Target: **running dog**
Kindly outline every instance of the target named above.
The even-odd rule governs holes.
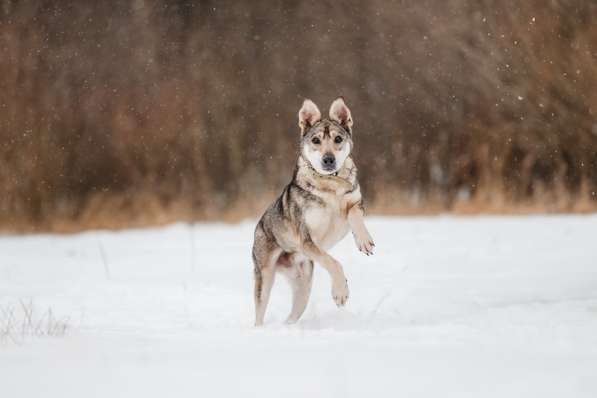
[[[322,118],[318,107],[310,100],[305,100],[298,114],[300,131],[300,153],[292,180],[277,199],[265,212],[256,226],[252,253],[255,279],[254,294],[256,316],[255,326],[262,325],[276,271],[284,274],[289,280],[292,290],[292,307],[286,323],[295,323],[302,315],[307,305],[311,288],[314,262],[320,264],[329,273],[332,283],[332,296],[337,306],[344,306],[349,296],[347,281],[341,264],[327,252],[351,230],[358,249],[368,255],[373,254],[374,243],[364,223],[364,212],[362,198],[357,176],[357,169],[350,155],[353,147],[352,132],[353,120],[350,111],[341,97],[331,103],[329,118]]]

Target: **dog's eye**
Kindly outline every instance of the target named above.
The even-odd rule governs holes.
[[[334,141],[336,144],[340,144],[343,140],[341,136],[336,136],[334,140]]]
[[[314,137],[312,140],[312,143],[316,145],[319,145],[321,142],[319,138],[318,137]]]

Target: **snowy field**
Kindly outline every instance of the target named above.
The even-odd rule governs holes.
[[[3,397],[241,397],[597,397],[597,216],[528,217],[414,218],[368,218],[368,225],[378,247],[373,258],[358,253],[349,235],[332,253],[344,264],[351,292],[347,308],[340,310],[331,301],[329,276],[317,267],[311,300],[306,313],[296,326],[283,325],[290,306],[289,289],[281,277],[276,281],[264,328],[253,329],[252,272],[250,249],[254,221],[233,225],[216,224],[176,225],[156,229],[115,232],[91,232],[75,235],[0,236],[0,307],[15,319],[28,319],[20,312],[23,304],[30,303],[34,318],[47,322],[49,308],[55,321],[68,323],[64,336],[28,336],[15,330],[0,341],[0,384]]]

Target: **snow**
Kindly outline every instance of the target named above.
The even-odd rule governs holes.
[[[165,396],[356,397],[368,396],[443,397],[597,397],[597,215],[569,216],[491,217],[371,217],[366,221],[378,247],[374,257],[360,255],[349,236],[331,252],[344,264],[352,295],[346,309],[337,309],[331,299],[329,277],[317,267],[313,292],[306,314],[295,326],[282,324],[289,310],[289,290],[283,278],[277,279],[263,329],[253,328],[251,242],[254,220],[235,225],[217,224],[173,225],[162,228],[116,232],[96,231],[73,235],[0,236],[0,306],[7,308],[29,299],[40,313],[50,308],[57,319],[67,319],[71,327],[63,337],[28,337],[17,343],[0,342],[0,381],[4,397],[161,397]]]

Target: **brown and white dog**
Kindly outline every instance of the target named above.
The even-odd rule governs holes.
[[[344,306],[349,296],[347,281],[341,264],[326,252],[338,243],[351,230],[359,250],[368,255],[372,254],[374,243],[365,226],[361,193],[357,178],[357,169],[350,155],[353,146],[352,133],[353,120],[349,109],[342,98],[338,98],[331,105],[328,118],[322,118],[318,107],[310,100],[305,100],[298,114],[301,133],[301,148],[293,178],[276,201],[267,209],[255,228],[253,255],[255,281],[254,294],[256,315],[255,326],[262,325],[276,271],[288,277],[293,292],[291,312],[287,320],[288,324],[296,322],[303,313],[307,305],[312,283],[313,263],[317,262],[327,270],[332,280],[332,298],[338,306]]]

